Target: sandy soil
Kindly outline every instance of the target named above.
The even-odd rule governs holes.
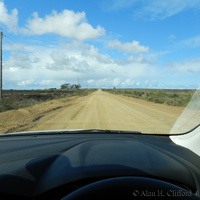
[[[183,110],[183,108],[170,106],[162,104],[157,104],[124,96],[111,94],[99,90],[87,96],[76,98],[72,98],[66,102],[63,100],[52,101],[41,104],[25,109],[0,113],[0,131],[1,133],[17,131],[26,131],[24,130],[33,131],[37,130],[82,129],[101,129],[126,130],[139,131],[149,133],[169,133],[176,120]]]

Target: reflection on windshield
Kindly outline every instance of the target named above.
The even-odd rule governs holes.
[[[191,100],[186,107],[180,116],[177,120],[170,132],[171,134],[178,133],[183,133],[187,132],[195,127],[199,125],[200,121],[200,91],[198,88],[194,94]]]

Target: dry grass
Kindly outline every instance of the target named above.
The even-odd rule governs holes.
[[[51,100],[59,99],[74,96],[83,96],[87,95],[92,92],[94,92],[94,89],[72,89],[60,90],[51,89],[47,90],[11,90],[3,91],[3,99],[0,104],[0,112],[2,112],[10,110],[14,110],[31,106],[40,103],[45,102]]]
[[[103,91],[109,92],[115,94],[123,94],[123,95],[131,97],[145,100],[150,101],[156,103],[165,104],[175,106],[181,106],[185,107],[187,105],[195,91],[196,90],[176,90],[158,89],[106,89]]]

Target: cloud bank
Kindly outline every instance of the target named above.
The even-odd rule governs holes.
[[[57,34],[61,36],[72,38],[80,40],[84,40],[93,39],[104,35],[105,31],[103,27],[99,26],[95,28],[94,28],[87,22],[86,15],[84,12],[79,12],[75,13],[74,11],[68,10],[63,10],[62,12],[58,13],[54,11],[49,15],[47,15],[43,18],[39,17],[38,13],[34,12],[32,19],[29,19],[26,25],[26,28],[22,29],[21,31],[26,34],[31,35],[41,35],[50,33]]]
[[[1,23],[7,26],[9,30],[9,31],[14,32],[18,31],[17,30],[18,22],[18,10],[16,9],[14,9],[10,12],[12,13],[9,13],[5,6],[3,2],[0,2],[0,23]]]
[[[120,41],[116,40],[112,41],[111,40],[108,44],[109,47],[113,49],[116,49],[117,51],[131,53],[131,54],[135,54],[147,52],[149,51],[149,47],[143,46],[140,45],[138,41],[132,41],[132,43],[121,43]]]
[[[56,34],[60,36],[66,37],[83,41],[83,40],[87,40],[94,39],[101,36],[105,35],[105,29],[99,25],[95,29],[92,25],[88,23],[85,12],[75,12],[71,10],[66,10],[66,9],[59,13],[55,11],[48,15],[43,18],[41,18],[37,12],[33,13],[32,18],[28,20],[24,27],[18,27],[18,10],[14,9],[9,13],[4,3],[5,2],[0,2],[0,23],[4,24],[8,29],[11,32],[28,35],[37,35],[52,34]]]

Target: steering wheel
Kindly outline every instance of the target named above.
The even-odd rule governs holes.
[[[99,181],[92,183],[81,188],[77,190],[62,198],[62,200],[124,200],[143,199],[147,200],[148,199],[164,199],[168,198],[173,199],[180,199],[184,200],[188,199],[195,200],[200,200],[200,198],[195,195],[189,191],[183,188],[173,184],[163,181],[149,178],[137,177],[120,177],[116,178],[112,178]]]

